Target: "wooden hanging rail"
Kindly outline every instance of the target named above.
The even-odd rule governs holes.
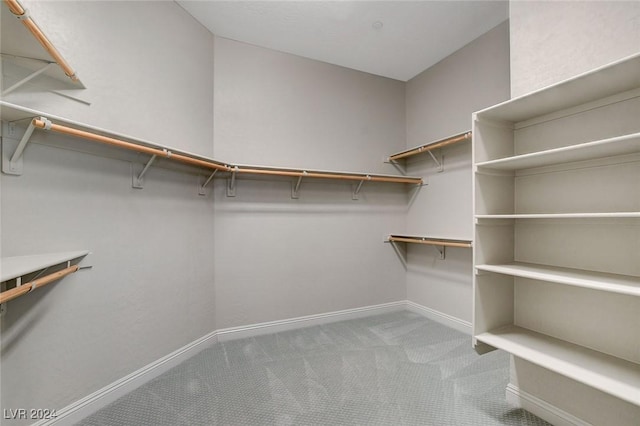
[[[459,240],[438,238],[422,237],[415,236],[397,235],[388,235],[388,242],[394,242],[415,243],[420,244],[441,246],[448,247],[455,247],[468,248],[472,247],[472,242],[468,240]]]
[[[0,294],[0,304],[4,303],[26,294],[38,288],[58,280],[79,270],[79,265],[73,265],[59,271],[34,280],[24,284],[2,292]]]
[[[53,123],[41,117],[32,120],[32,125],[36,128],[48,130],[97,142],[159,157],[169,159],[196,166],[232,173],[259,175],[264,175],[305,178],[315,178],[339,180],[381,182],[409,184],[419,185],[423,183],[422,178],[416,177],[398,176],[324,171],[310,171],[270,167],[250,166],[246,165],[238,166],[232,166],[210,159],[203,159],[183,154],[173,152],[169,150],[126,141],[66,126]]]
[[[37,40],[72,81],[76,82],[79,80],[74,70],[62,56],[57,49],[46,36],[35,22],[30,17],[27,10],[16,0],[4,0],[5,3],[11,11],[33,35]]]
[[[60,133],[114,146],[134,151],[162,157],[197,166],[226,171],[230,170],[229,166],[172,152],[168,150],[150,147],[105,136],[94,133],[81,130],[44,121],[40,119],[34,119],[32,122],[36,128],[45,129]]]
[[[388,160],[393,161],[416,155],[449,145],[471,139],[472,134],[470,131],[463,133],[459,134],[443,139],[433,142],[414,148],[398,153],[389,156]]]

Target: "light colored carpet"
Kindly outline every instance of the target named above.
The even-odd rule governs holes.
[[[216,344],[87,418],[78,424],[87,426],[190,425],[435,425],[549,425],[541,419],[523,410],[510,407],[505,400],[505,388],[508,382],[509,356],[499,350],[479,357],[472,349],[469,336],[407,311],[393,313]]]

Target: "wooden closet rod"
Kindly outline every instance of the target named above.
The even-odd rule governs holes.
[[[35,118],[32,122],[36,128],[44,129],[101,143],[151,155],[154,155],[201,167],[229,172],[235,172],[245,174],[317,178],[340,180],[382,182],[412,184],[422,184],[422,179],[413,177],[399,177],[359,174],[344,174],[328,172],[312,171],[308,172],[304,171],[277,169],[265,169],[248,166],[239,166],[235,167],[207,160],[203,160],[157,148],[150,147],[109,137],[53,123]]]
[[[0,294],[0,304],[4,303],[28,293],[37,288],[41,287],[58,280],[79,270],[79,265],[73,265],[57,272],[45,276],[24,284],[2,292]]]
[[[395,183],[422,184],[422,179],[418,178],[404,177],[399,177],[367,175],[345,174],[314,172],[297,171],[277,170],[271,170],[251,168],[238,168],[237,172],[242,173],[261,175],[271,175],[297,177],[322,178],[326,179],[358,181],[385,182]]]
[[[403,152],[390,156],[388,160],[396,160],[415,155],[424,152],[426,152],[449,145],[466,140],[472,137],[472,132],[465,132],[465,133],[457,135],[438,141],[425,145]]]
[[[119,147],[130,150],[171,159],[188,164],[219,170],[228,171],[230,170],[229,166],[217,164],[212,162],[190,157],[185,155],[174,153],[164,150],[145,146],[101,135],[51,123],[49,128],[44,120],[34,119],[33,123],[35,127],[42,129],[48,128],[49,130],[64,134],[78,137],[101,143]]]
[[[395,236],[389,236],[388,240],[391,241],[410,243],[416,243],[421,244],[443,246],[456,247],[469,248],[473,246],[470,242],[462,241],[450,240],[436,239],[420,238],[422,237],[411,238]]]
[[[38,26],[28,15],[25,15],[27,11],[20,4],[17,0],[4,0],[10,10],[34,36],[43,47],[51,56],[54,60],[62,69],[67,76],[74,82],[79,81],[76,73]]]

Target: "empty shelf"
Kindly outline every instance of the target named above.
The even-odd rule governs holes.
[[[393,242],[397,242],[414,243],[421,244],[442,246],[449,247],[458,247],[469,248],[472,246],[472,242],[469,240],[459,240],[449,239],[430,237],[410,236],[406,235],[391,235],[388,237],[388,241]]]
[[[475,269],[496,273],[568,285],[635,296],[640,296],[640,277],[588,271],[577,269],[557,267],[535,264],[520,262],[515,262],[507,264],[498,264],[494,265],[490,264],[477,265]]]
[[[0,266],[1,273],[0,280],[2,282],[23,276],[49,267],[67,262],[87,255],[90,251],[73,251],[71,252],[66,252],[45,254],[24,256],[19,256],[2,258]]]
[[[569,213],[547,214],[509,214],[487,215],[476,215],[475,219],[557,219],[588,218],[640,218],[640,212],[601,212],[599,213]]]
[[[564,81],[485,109],[476,113],[478,119],[485,119],[513,122],[517,122],[586,103],[619,93],[634,89],[640,86],[640,54],[636,54],[577,76]]]
[[[476,339],[491,346],[504,350],[518,357],[552,371],[636,405],[640,405],[640,365],[596,351],[516,326],[508,326],[478,335]]]
[[[570,162],[601,158],[612,156],[636,153],[640,152],[640,133],[626,135],[590,142],[575,145],[515,156],[478,163],[476,167],[483,168],[489,168],[499,170],[516,170]]]

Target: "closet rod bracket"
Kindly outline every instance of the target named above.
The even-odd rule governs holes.
[[[435,163],[437,167],[437,172],[443,172],[444,170],[444,157],[442,153],[440,153],[436,156],[431,150],[427,151],[430,156]]]
[[[433,247],[438,251],[440,260],[445,260],[446,256],[446,246],[440,246],[434,245]]]
[[[207,186],[211,181],[214,177],[218,171],[218,169],[215,169],[212,173],[205,181],[202,185],[199,185],[199,188],[198,195],[203,196],[207,195],[206,194],[206,188]]]
[[[292,182],[292,189],[291,198],[294,199],[298,199],[299,197],[299,191],[302,180],[308,173],[305,171],[303,171],[301,176],[299,176],[296,182]]]
[[[23,152],[35,129],[35,124],[32,120],[12,154],[10,156],[8,151],[11,144],[6,143],[6,138],[2,146],[2,170],[5,174],[16,175],[22,175],[23,169]],[[52,122],[43,117],[37,118],[45,123],[44,129],[47,130],[51,129]]]
[[[235,197],[236,195],[236,175],[238,171],[238,167],[236,166],[230,169],[231,175],[229,179],[228,177],[227,184],[226,193],[227,197]]]
[[[138,189],[143,189],[144,181],[144,176],[152,164],[156,160],[157,155],[153,154],[140,173],[136,175],[134,168],[132,166],[132,187]]]
[[[371,180],[371,176],[370,175],[366,175],[366,177],[357,184],[354,189],[352,195],[352,199],[354,200],[358,200],[359,198],[359,194],[361,190],[363,184],[365,180]]]

